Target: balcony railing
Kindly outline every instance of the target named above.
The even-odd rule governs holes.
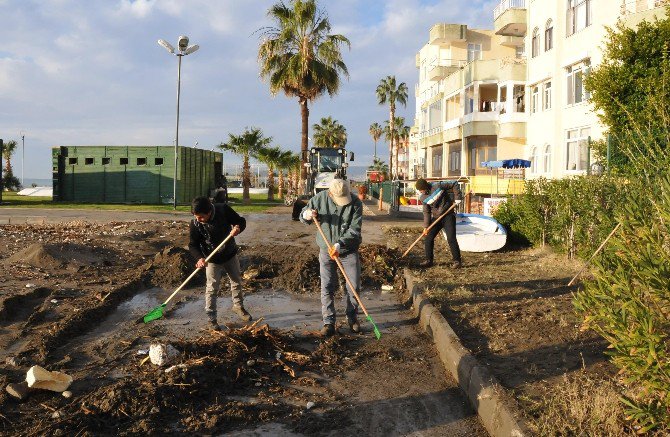
[[[435,127],[429,130],[425,130],[421,132],[419,132],[413,135],[412,136],[413,139],[422,139],[439,133],[443,131],[441,126],[439,127]]]
[[[626,15],[641,12],[663,6],[664,5],[670,3],[668,0],[622,0],[621,7],[621,15]]]
[[[502,0],[499,4],[494,10],[494,21],[501,15],[506,11],[510,9],[526,9],[526,0]]]

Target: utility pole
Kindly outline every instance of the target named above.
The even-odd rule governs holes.
[[[2,195],[4,188],[2,178],[2,160],[3,156],[4,144],[2,139],[0,139],[0,203],[2,203]]]

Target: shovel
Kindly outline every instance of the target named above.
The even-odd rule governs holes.
[[[345,279],[345,280],[353,294],[358,303],[366,316],[366,319],[371,323],[373,327],[374,333],[377,339],[380,339],[381,334],[376,325],[371,317],[368,313],[360,299],[359,295],[356,291],[356,287],[354,287],[344,269],[339,257],[334,257],[336,263]],[[332,250],[332,248],[322,229],[318,220],[315,217],[313,220],[318,230],[330,251]]]
[[[169,302],[195,275],[201,268],[196,268],[186,280],[171,294],[167,300],[160,305],[148,312],[143,318],[144,323],[148,323],[154,320],[159,319],[163,317],[163,311],[166,306]],[[219,245],[218,247],[213,250],[205,260],[207,262],[234,236],[230,233]]]

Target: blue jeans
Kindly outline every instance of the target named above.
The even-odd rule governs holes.
[[[334,260],[331,259],[327,251],[321,249],[319,255],[321,286],[321,293],[322,315],[324,325],[329,324],[335,325],[336,320],[336,316],[334,300],[334,295],[339,286],[338,277],[338,272],[339,268]],[[340,260],[349,279],[356,288],[355,292],[359,292],[360,288],[361,266],[358,251],[339,256]],[[347,284],[345,296],[347,322],[351,323],[357,319],[358,309],[358,303]]]

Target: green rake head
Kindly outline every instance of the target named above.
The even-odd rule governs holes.
[[[155,320],[159,319],[163,317],[163,310],[167,304],[163,303],[146,314],[143,319],[144,323],[148,323],[154,320]]]
[[[375,336],[379,341],[381,334],[379,330],[371,317],[369,315],[365,318],[372,324]]]

